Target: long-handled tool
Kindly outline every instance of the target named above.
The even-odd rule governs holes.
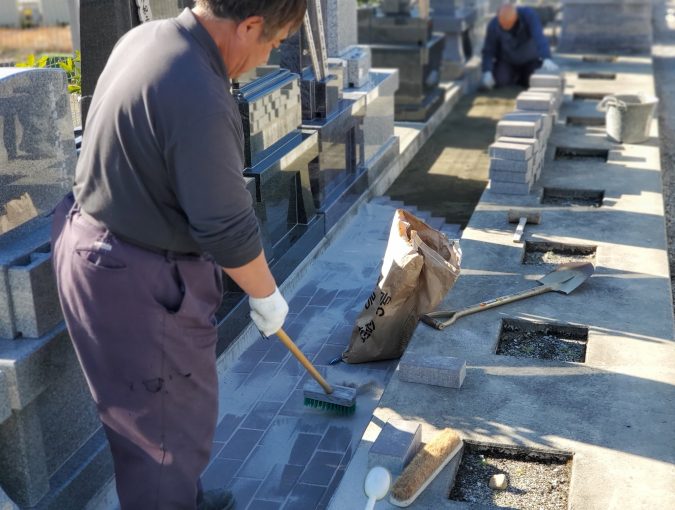
[[[512,294],[500,297],[461,309],[453,311],[437,311],[423,315],[419,318],[426,324],[440,330],[452,324],[461,317],[509,303],[553,291],[569,294],[589,278],[594,273],[594,267],[592,263],[587,262],[583,263],[575,263],[562,265],[537,281],[543,285]],[[440,318],[448,319],[444,321],[436,320]]]
[[[525,225],[528,223],[535,224],[539,224],[541,220],[541,212],[534,210],[526,210],[512,209],[508,211],[508,219],[509,223],[518,223],[513,239],[513,242],[520,242],[524,231]]]
[[[276,334],[282,342],[315,380],[307,383],[303,389],[304,399],[305,405],[317,408],[330,410],[342,414],[351,414],[355,411],[356,403],[356,389],[339,385],[332,386],[326,381],[285,332],[281,328]]]

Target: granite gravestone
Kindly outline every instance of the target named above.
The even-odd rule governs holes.
[[[345,68],[337,59],[331,67],[322,49],[325,45],[324,18],[320,1],[312,0],[308,5],[308,10],[302,32],[286,40],[280,48],[282,65],[292,71],[301,75],[303,88],[303,128],[318,132],[320,148],[319,158],[310,164],[310,182],[315,205],[324,220],[327,232],[337,223],[346,211],[367,188],[368,178],[364,160],[364,149],[363,138],[360,134],[365,112],[365,96],[348,99],[343,96],[345,81],[341,74]]]
[[[74,352],[64,331],[52,267],[49,241],[50,219],[45,216],[71,188],[76,159],[75,145],[70,115],[65,72],[53,69],[0,69],[0,129],[2,133],[0,148],[0,199],[2,203],[0,245],[0,373],[0,396],[10,408],[11,413],[0,412],[0,488],[21,507],[72,508],[91,497],[109,473],[83,479],[81,466],[66,462],[83,454],[88,456],[92,466],[102,467],[108,461],[103,440],[90,442],[99,424]]]
[[[651,4],[650,0],[562,0],[563,20],[559,51],[577,53],[646,54],[650,52],[652,43]]]
[[[445,33],[445,46],[443,54],[443,62],[441,76],[443,80],[455,80],[462,76],[465,64],[471,57],[473,52],[471,34],[476,18],[476,9],[465,5],[459,0],[431,0],[432,16],[434,30]]]
[[[445,98],[439,85],[445,38],[445,34],[432,32],[432,23],[428,13],[428,0],[417,2],[413,0],[385,0],[379,9],[371,6],[363,7],[358,10],[358,38],[360,43],[371,45],[373,66],[387,68],[396,68],[400,70],[400,85],[395,97],[395,120],[408,121],[426,121],[441,104]]]

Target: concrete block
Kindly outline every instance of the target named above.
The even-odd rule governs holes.
[[[518,172],[525,173],[533,171],[535,161],[533,157],[528,160],[522,161],[509,160],[498,158],[491,158],[489,166],[490,171],[496,170],[499,171]]]
[[[497,138],[504,136],[509,137],[513,137],[536,138],[539,130],[537,122],[527,121],[515,121],[503,120],[498,122],[496,133]]]
[[[368,462],[369,468],[377,465],[385,467],[394,475],[399,475],[421,447],[421,425],[417,422],[402,420],[389,420],[384,427],[370,449]]]
[[[511,112],[504,115],[501,121],[534,122],[537,129],[541,129],[545,121],[546,113],[526,112]]]
[[[532,184],[535,179],[534,169],[529,172],[512,172],[497,170],[491,170],[489,173],[489,177],[492,182],[509,183]]]
[[[490,186],[490,191],[494,193],[502,194],[517,195],[525,195],[529,194],[532,185],[528,184],[514,183],[509,183],[497,181],[491,181]]]
[[[417,383],[453,388],[460,388],[463,382],[466,371],[466,364],[465,360],[457,358],[445,356],[430,356],[417,354],[406,352],[400,361],[398,371],[399,379],[403,381]]]
[[[553,94],[529,92],[523,92],[516,98],[516,106],[518,110],[550,112],[554,109],[554,98]]]
[[[537,88],[541,87],[554,88],[560,90],[562,90],[564,84],[563,79],[560,75],[552,74],[539,74],[535,73],[530,77],[529,84],[530,88]]]
[[[532,147],[533,158],[540,151],[541,147],[540,141],[536,138],[514,137],[501,137],[497,139],[497,143],[517,144],[522,145],[526,145]]]
[[[531,145],[512,143],[494,142],[489,148],[489,153],[490,157],[494,158],[507,159],[519,161],[524,161],[530,159],[533,153],[533,149]]]
[[[23,265],[16,264],[8,268],[8,278],[13,308],[14,321],[17,333],[27,338],[36,338],[40,337],[55,327],[62,321],[62,317],[50,253],[33,252]]]

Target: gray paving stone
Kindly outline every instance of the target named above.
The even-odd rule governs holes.
[[[214,438],[214,440],[223,443],[227,442],[240,424],[243,418],[244,417],[231,414],[226,414],[220,421],[217,426]]]
[[[265,391],[263,397],[267,401],[285,403],[297,385],[301,375],[288,375],[282,368],[271,380],[269,385]]]
[[[280,510],[283,504],[283,503],[279,502],[275,502],[258,499],[254,499],[247,508],[247,510]]]
[[[458,358],[443,356],[436,356],[420,355],[407,351],[400,361],[398,375],[402,381],[440,386],[451,388],[460,388],[463,382],[466,371],[466,361]],[[500,183],[500,187],[505,185]]]
[[[13,501],[9,498],[2,488],[0,486],[0,510],[19,510],[19,507],[15,505]]]
[[[311,306],[324,307],[329,305],[337,295],[338,291],[337,289],[327,289],[319,288],[311,299],[309,305]]]
[[[331,425],[328,428],[324,436],[318,446],[317,449],[324,451],[339,452],[343,453],[346,452],[352,440],[353,432],[350,427],[344,426]]]
[[[517,183],[522,183],[527,184],[531,183],[534,179],[534,170],[530,172],[511,172],[495,170],[491,170],[489,174],[490,180],[494,182]]]
[[[499,137],[497,140],[498,143],[503,143],[518,144],[527,145],[532,147],[532,157],[536,157],[536,155],[540,150],[541,144],[537,138],[513,137]]]
[[[531,172],[534,167],[535,162],[534,158],[524,161],[519,161],[497,158],[490,158],[489,171],[491,172],[495,170],[499,171],[522,172],[524,173]]]
[[[389,420],[385,425],[369,450],[368,464],[370,468],[378,465],[387,468],[394,476],[399,475],[414,456],[419,451],[421,444],[421,425],[415,421],[397,420]]]
[[[442,227],[445,222],[445,218],[439,217],[431,217],[426,223],[431,227],[437,230],[438,230]]]
[[[562,89],[563,85],[563,79],[560,75],[554,74],[543,74],[535,73],[530,77],[529,84],[530,87],[549,87],[558,89]]]
[[[316,451],[314,455],[306,467],[300,479],[301,482],[315,485],[319,485],[327,487],[330,483],[341,462],[343,455],[342,453]]]
[[[224,448],[219,455],[218,458],[225,458],[241,460],[245,460],[251,453],[264,433],[260,430],[247,429],[239,428],[232,436],[230,440],[226,444]]]
[[[290,453],[288,464],[305,466],[312,457],[322,437],[322,435],[299,433],[296,438]]]
[[[266,353],[262,361],[267,362],[281,362],[285,360],[290,354],[289,350],[282,344],[276,341],[276,339],[270,339],[271,342],[274,342],[270,348]]]
[[[535,138],[537,134],[538,128],[537,122],[529,121],[518,121],[502,120],[498,122],[496,133],[497,138],[502,137],[516,137]]]
[[[256,480],[236,477],[233,480],[229,488],[233,493],[236,503],[236,508],[247,508],[248,504],[252,501],[254,495],[260,485],[260,480]]]
[[[242,464],[242,460],[215,458],[207,468],[204,473],[201,480],[202,480],[203,489],[207,491],[215,489],[227,488]]]
[[[261,481],[265,479],[278,463],[276,456],[270,455],[264,445],[257,445],[254,449],[249,457],[243,463],[241,468],[235,476],[243,478],[255,479]]]
[[[277,464],[263,481],[254,497],[264,500],[283,503],[292,491],[304,469],[304,466],[290,465],[281,465]]]
[[[551,94],[541,93],[536,93],[522,92],[516,99],[516,107],[518,110],[533,111],[540,111],[548,113],[552,112],[554,108],[554,98]]]
[[[242,423],[241,427],[245,429],[266,430],[281,407],[281,403],[277,402],[268,402],[262,401],[255,404],[252,410]]]
[[[518,161],[524,161],[530,159],[532,156],[533,151],[531,146],[519,144],[495,142],[489,148],[489,155],[493,158],[506,159]]]
[[[286,503],[282,508],[284,510],[293,510],[316,509],[323,496],[326,491],[326,487],[301,483],[298,483],[293,489]]]

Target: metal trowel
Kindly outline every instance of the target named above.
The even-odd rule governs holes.
[[[419,320],[439,330],[451,325],[461,317],[509,303],[553,291],[569,294],[587,280],[594,273],[594,267],[591,262],[585,263],[574,263],[561,265],[555,270],[542,277],[538,282],[543,285],[512,294],[500,297],[458,310],[452,311],[437,311],[422,315]],[[447,319],[442,321],[437,319]]]

